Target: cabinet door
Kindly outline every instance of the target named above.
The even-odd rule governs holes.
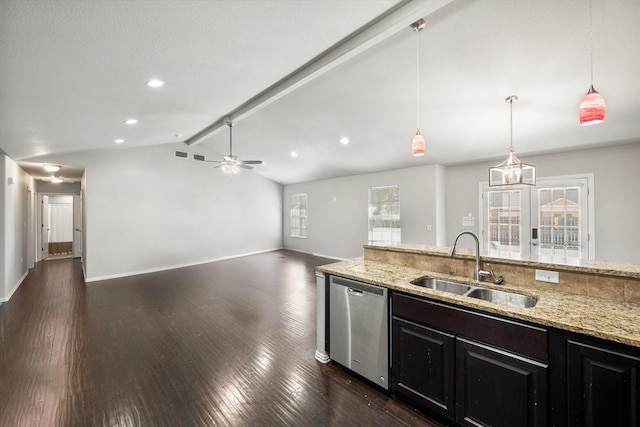
[[[640,407],[640,378],[639,374],[640,358],[569,340],[567,346],[568,408],[569,426],[637,426],[640,421],[638,414]]]
[[[454,360],[455,340],[454,336],[425,327],[402,319],[393,318],[393,354],[392,380],[396,394],[408,398],[418,406],[431,409],[449,417],[454,418]]]
[[[543,426],[547,424],[546,404],[547,400],[547,365],[510,353],[464,339],[458,338],[456,342],[456,420],[464,425],[479,426]]]

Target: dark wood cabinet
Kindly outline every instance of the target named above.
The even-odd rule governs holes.
[[[464,426],[568,426],[572,427],[629,426],[640,427],[640,348],[553,328],[549,328],[394,291],[392,295],[391,392],[429,413],[446,418],[449,422]]]
[[[462,425],[477,426],[547,426],[548,371],[547,366],[547,333],[546,329],[470,310],[394,292],[392,299],[392,391],[398,395],[407,398],[418,407],[444,416]]]
[[[441,332],[415,323],[400,319],[394,319],[392,328],[393,338],[393,366],[395,389],[397,394],[404,397],[420,406],[426,407],[451,418],[455,417],[454,374],[454,353],[455,339],[454,335]]]
[[[540,426],[547,425],[547,365],[542,363],[485,345],[464,339],[458,338],[456,342],[456,420],[462,424],[476,426]]]
[[[567,343],[567,392],[568,426],[640,426],[640,358],[638,349],[630,349],[619,348],[607,349],[592,341],[593,345],[569,339]]]

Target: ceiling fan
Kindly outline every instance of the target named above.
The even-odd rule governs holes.
[[[209,162],[220,163],[214,168],[222,167],[222,169],[225,173],[232,174],[239,172],[239,168],[249,169],[253,169],[253,167],[248,165],[259,165],[265,163],[260,160],[240,160],[232,154],[232,130],[234,123],[230,120],[226,121],[226,123],[229,128],[229,137],[230,135],[229,143],[230,147],[229,151],[229,155],[223,156],[223,160],[219,161],[207,160]]]

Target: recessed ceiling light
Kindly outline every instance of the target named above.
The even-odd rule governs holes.
[[[125,142],[125,140],[123,139],[116,139],[115,142],[117,144],[121,144]]]
[[[182,134],[181,133],[177,133],[173,135],[177,138],[181,138],[182,136]]]
[[[294,157],[298,157],[298,156],[297,152],[293,151],[290,153],[290,156],[296,158]]]
[[[132,119],[126,119],[124,122],[125,124],[132,125],[137,123],[139,121],[136,119],[130,118]]]
[[[49,172],[56,172],[56,171],[60,170],[60,166],[54,165],[44,165],[44,169]]]
[[[345,137],[341,137],[340,139],[340,143],[343,145],[346,145],[350,143],[349,138]]]
[[[152,79],[148,81],[147,80],[146,85],[149,87],[153,88],[157,88],[161,87],[165,85],[165,82],[161,80],[157,79]]]

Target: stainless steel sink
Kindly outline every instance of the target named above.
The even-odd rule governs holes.
[[[477,288],[470,290],[465,296],[515,307],[529,308],[535,306],[537,302],[537,298],[531,296],[515,293],[490,289],[482,288]]]
[[[458,295],[464,296],[514,307],[528,308],[536,306],[537,298],[531,296],[505,291],[485,288],[429,277],[422,277],[411,282],[413,285],[441,291]]]
[[[442,291],[459,295],[462,295],[471,290],[471,286],[449,281],[443,280],[427,277],[423,277],[412,282],[414,285],[441,291]]]

